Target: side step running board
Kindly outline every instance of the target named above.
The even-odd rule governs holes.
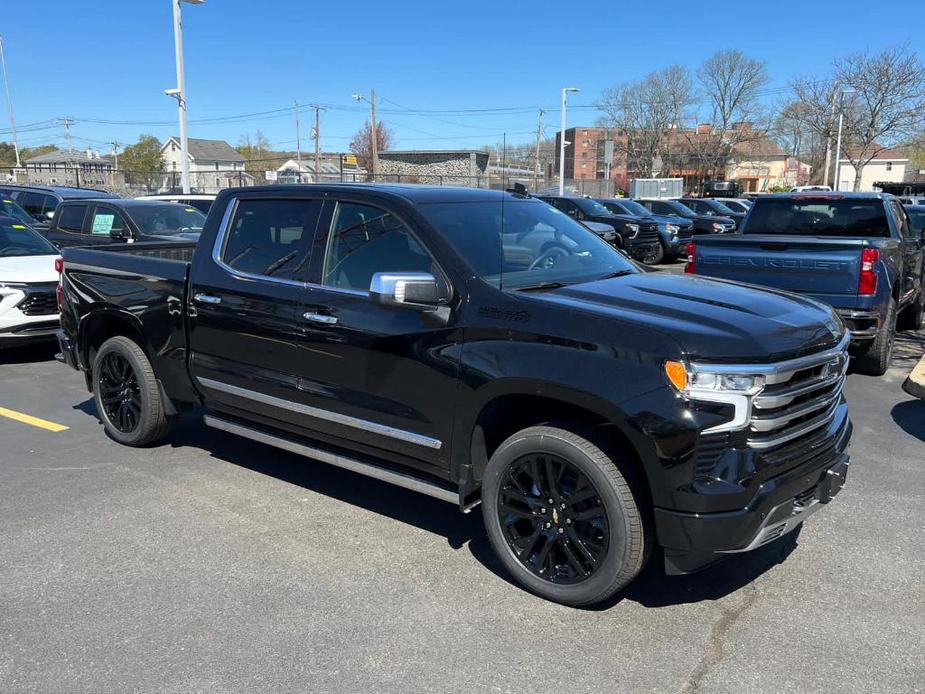
[[[342,455],[310,446],[264,432],[207,414],[203,419],[207,426],[240,436],[342,468],[398,486],[455,504],[460,504],[459,494],[429,481],[406,474],[386,469]],[[467,513],[472,507],[463,510]]]

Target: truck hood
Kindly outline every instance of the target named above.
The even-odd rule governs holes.
[[[8,282],[13,283],[40,283],[57,282],[58,276],[54,268],[54,261],[57,255],[36,255],[28,256],[0,257],[0,283]]]
[[[660,224],[671,224],[679,226],[680,228],[687,229],[693,227],[693,221],[683,217],[671,215],[659,215],[653,214],[645,217],[646,220],[650,220]]]
[[[844,327],[831,309],[819,302],[786,292],[764,290],[732,282],[652,272],[643,273],[567,286],[529,295],[529,299],[558,305],[569,310],[595,314],[602,318],[648,326],[677,342],[689,358],[702,361],[770,361],[833,347],[844,334]]]

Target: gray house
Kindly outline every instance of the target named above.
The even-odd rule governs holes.
[[[113,185],[113,158],[108,155],[102,155],[94,150],[79,151],[75,150],[58,150],[26,159],[23,163],[27,173],[29,182],[38,184],[66,186],[97,187],[107,187]]]
[[[190,166],[190,184],[197,192],[214,193],[224,188],[253,185],[254,181],[253,177],[245,171],[245,158],[226,141],[188,138],[188,150]],[[181,168],[181,150],[179,137],[170,137],[161,148],[161,154],[165,164],[165,169],[170,175],[170,179],[178,179]]]

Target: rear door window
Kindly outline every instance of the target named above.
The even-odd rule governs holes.
[[[128,234],[126,223],[120,214],[114,209],[99,206],[95,208],[90,226],[90,233],[94,236],[124,236]]]
[[[322,201],[309,199],[277,200],[256,199],[240,201],[224,243],[221,258],[224,265],[232,270],[251,275],[277,279],[300,281],[307,269],[314,237],[322,206]]]
[[[864,237],[885,238],[891,236],[883,200],[873,198],[835,198],[808,196],[804,198],[759,199],[753,208],[744,232],[748,234],[771,234],[834,237]]]
[[[20,195],[17,200],[18,204],[31,216],[38,219],[42,217],[45,204],[45,195],[33,192],[25,192]]]
[[[62,231],[73,233],[82,233],[83,225],[88,206],[86,204],[62,205],[56,223],[56,227]]]

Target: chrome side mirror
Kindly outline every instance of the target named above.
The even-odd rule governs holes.
[[[45,217],[50,221],[54,218],[55,211],[54,210],[50,210],[45,213]]]
[[[411,272],[385,272],[372,275],[370,286],[370,296],[373,302],[385,306],[414,309],[425,311],[434,311],[444,305],[447,299],[445,292],[436,278],[431,273]]]

